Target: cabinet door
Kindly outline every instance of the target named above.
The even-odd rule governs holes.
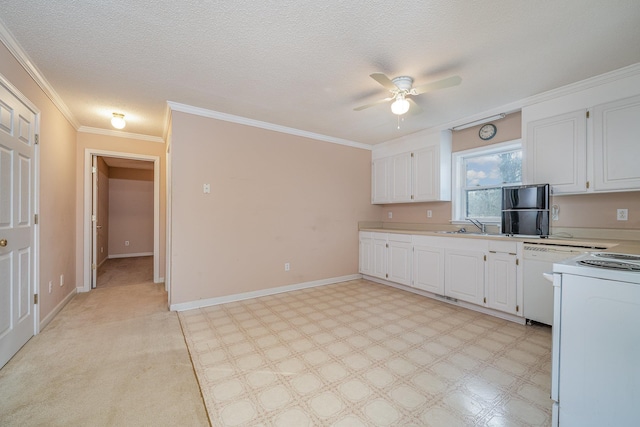
[[[359,240],[359,273],[367,275],[371,275],[373,271],[373,240],[370,234],[361,232]]]
[[[372,161],[372,202],[373,204],[390,202],[389,175],[390,171],[390,158],[380,158]]]
[[[638,135],[640,135],[640,95],[618,101],[600,105],[593,108],[594,151],[594,190],[599,191],[635,190],[640,189],[640,168],[638,164],[640,157],[640,142]]]
[[[587,177],[586,110],[580,110],[569,113],[527,123],[527,136],[524,146],[526,183],[530,184],[539,183],[550,183],[553,194],[586,192],[588,188]]]
[[[391,158],[391,169],[389,185],[391,189],[391,202],[395,203],[402,202],[410,202],[412,199],[411,179],[412,175],[411,170],[411,153],[402,153]]]
[[[494,309],[513,314],[517,314],[517,273],[516,254],[489,252],[488,260],[487,306]]]
[[[415,245],[413,255],[414,260],[413,265],[414,266],[413,287],[434,293],[440,295],[444,295],[445,279],[444,268],[445,264],[444,259],[444,249],[440,247],[436,247],[421,245]]]
[[[440,182],[439,177],[440,165],[439,146],[432,146],[413,153],[413,187],[414,201],[429,201],[440,200]]]
[[[383,278],[383,279],[387,278],[387,241],[386,234],[382,233],[373,233],[373,263],[371,275],[376,277]]]
[[[388,243],[388,280],[405,285],[411,285],[412,244],[409,237],[409,242],[403,241],[394,241],[390,236]]]
[[[445,249],[445,295],[459,300],[481,305],[483,304],[484,296],[484,272],[485,256],[483,252],[470,250],[454,249]]]

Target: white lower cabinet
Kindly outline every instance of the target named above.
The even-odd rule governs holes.
[[[373,275],[373,247],[372,232],[359,232],[359,273],[366,275]]]
[[[467,241],[464,239],[455,239],[461,241],[455,243],[463,243],[467,249],[461,249],[453,248],[445,250],[445,295],[459,300],[481,305],[484,303],[485,253],[481,248],[475,249],[472,246],[480,246],[474,241]]]
[[[387,272],[387,233],[372,233],[373,257],[373,262],[372,275],[376,277],[385,279],[388,277]]]
[[[365,232],[360,232],[360,256],[359,271],[360,273],[406,285],[411,285],[412,261],[412,235],[389,233]],[[364,255],[362,251],[366,252]]]
[[[413,279],[412,286],[416,288],[431,292],[438,295],[445,295],[445,290],[444,251],[441,238],[420,236],[414,236],[413,257],[414,274]]]
[[[487,295],[487,306],[493,309],[514,314],[518,312],[516,285],[516,267],[517,257],[515,254],[491,252],[488,255],[488,272]]]
[[[509,241],[372,232],[360,232],[360,273],[423,290],[431,293],[522,317],[522,273],[519,269],[518,254],[522,249],[522,243]]]
[[[387,261],[387,270],[388,280],[405,285],[411,285],[412,269],[412,235],[388,234]]]

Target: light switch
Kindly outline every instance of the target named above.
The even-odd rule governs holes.
[[[203,184],[203,193],[205,194],[209,194],[210,192],[210,184]]]

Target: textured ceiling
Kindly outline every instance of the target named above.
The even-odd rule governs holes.
[[[417,0],[397,1],[363,0],[198,1],[138,0],[131,2],[108,0],[0,0],[0,21],[67,106],[76,122],[82,126],[108,129],[112,111],[125,113],[128,124],[124,131],[159,137],[163,135],[167,100],[360,143],[374,144],[424,129],[451,123],[567,84],[640,62],[640,1],[636,0],[484,0]],[[422,95],[415,99],[424,111],[418,115],[407,115],[397,130],[397,120],[386,103],[355,113],[354,108],[387,96],[388,92],[368,76],[374,72],[413,76],[416,86],[454,75],[462,76],[462,85]]]

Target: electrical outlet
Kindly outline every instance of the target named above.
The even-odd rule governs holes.
[[[427,218],[431,218],[432,216],[432,210],[427,210]]]
[[[285,263],[284,266],[284,270],[286,271],[290,271],[290,263]]]
[[[552,220],[555,221],[559,220],[559,206],[554,204],[553,206],[552,204]]]
[[[61,288],[64,284],[64,274],[62,274],[60,275],[60,279],[59,284]]]
[[[210,184],[203,184],[203,193],[205,194],[209,194],[211,190]]]
[[[124,243],[125,246],[129,246],[130,245],[130,241],[126,240]]]
[[[49,290],[48,288],[50,295],[52,292],[52,281],[49,281]]]
[[[392,219],[393,215],[391,211],[389,211],[388,214],[388,219]]]
[[[617,220],[620,221],[627,221],[628,219],[628,209],[617,209]]]

